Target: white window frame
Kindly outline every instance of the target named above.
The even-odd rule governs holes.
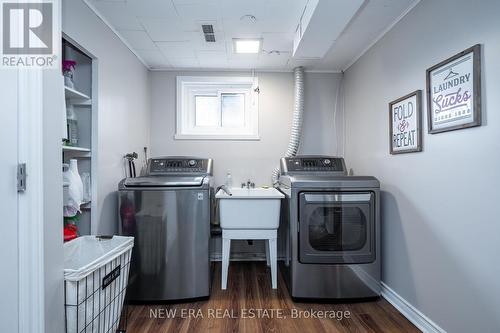
[[[207,76],[177,76],[177,95],[176,118],[176,129],[175,140],[260,140],[258,125],[259,125],[258,93],[254,91],[258,84],[258,78],[254,77],[228,76],[223,77]],[[220,106],[221,95],[226,93],[240,93],[245,95],[245,127],[226,128],[205,126],[195,126],[195,95],[207,95],[218,96]]]

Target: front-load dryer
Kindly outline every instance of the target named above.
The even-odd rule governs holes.
[[[380,296],[380,281],[381,269],[380,252],[379,181],[373,177],[348,176],[343,158],[324,156],[299,156],[281,159],[281,175],[279,179],[279,188],[286,196],[283,204],[279,235],[280,246],[285,252],[285,259],[280,265],[292,298],[331,299],[351,299],[375,297]]]

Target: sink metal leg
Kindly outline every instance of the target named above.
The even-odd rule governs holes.
[[[267,262],[271,269],[272,287],[273,289],[277,289],[277,229],[222,229],[222,266],[221,287],[224,291],[227,287],[228,272],[231,240],[246,240],[250,239],[255,240],[264,240],[266,245],[266,256]]]
[[[226,291],[227,285],[228,271],[230,252],[231,239],[229,238],[224,238],[223,236],[222,243],[222,270],[221,285],[221,289]]]
[[[269,258],[271,265],[272,285],[272,289],[277,289],[277,242],[276,238],[272,238],[268,240],[269,245],[270,259]]]
[[[267,265],[269,268],[270,264],[270,260],[269,245],[269,241],[267,240],[265,240],[265,247],[266,259]]]

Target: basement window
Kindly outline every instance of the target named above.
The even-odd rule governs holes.
[[[176,139],[195,140],[259,140],[258,127],[258,93],[255,91],[258,85],[258,79],[254,77],[205,77],[177,76],[177,108]]]

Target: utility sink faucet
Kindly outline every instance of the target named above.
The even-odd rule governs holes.
[[[225,185],[223,185],[219,186],[216,190],[216,194],[219,190],[221,190],[227,194],[227,195],[232,196],[232,194],[229,188]]]

